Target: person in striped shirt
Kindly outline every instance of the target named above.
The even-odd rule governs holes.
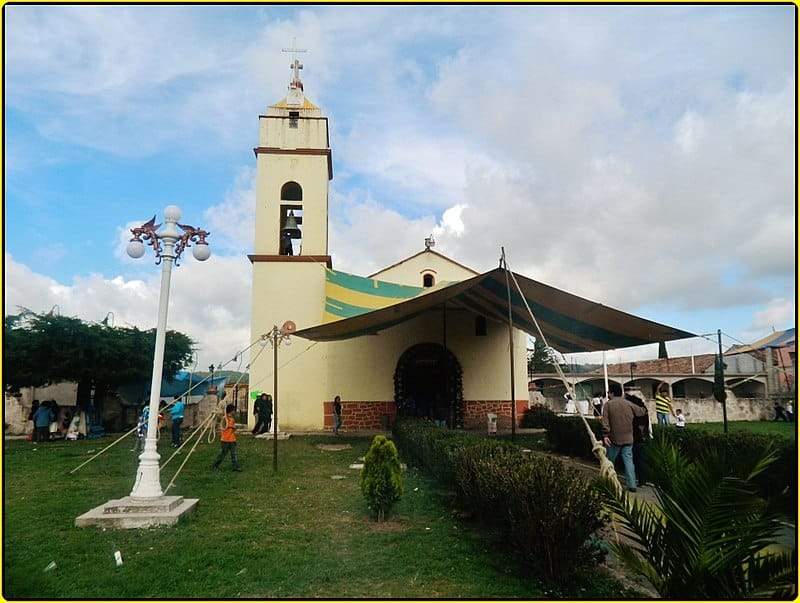
[[[668,416],[670,415],[675,416],[672,405],[672,403],[665,389],[661,388],[656,394],[655,399],[657,420],[658,424],[669,425],[669,421]]]

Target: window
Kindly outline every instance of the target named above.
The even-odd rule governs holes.
[[[475,317],[475,336],[487,336],[487,322],[485,316],[480,315]]]
[[[423,287],[427,287],[426,288],[435,286],[434,285],[434,276],[431,274],[424,274],[423,277]]]
[[[291,181],[284,184],[281,189],[281,200],[296,201],[302,201],[302,189],[298,183]]]
[[[292,128],[298,128],[299,111],[290,111],[289,114],[289,127]]]

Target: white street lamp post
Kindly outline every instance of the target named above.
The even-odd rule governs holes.
[[[164,226],[155,224],[155,216],[148,222],[131,230],[133,236],[126,249],[132,258],[141,258],[145,252],[145,242],[153,247],[157,265],[163,262],[162,269],[158,315],[146,439],[144,451],[139,457],[140,461],[135,482],[130,496],[109,501],[77,517],[74,524],[78,527],[142,528],[161,525],[174,525],[180,517],[192,511],[198,503],[198,499],[164,495],[160,483],[159,455],[157,451],[157,426],[164,353],[171,271],[186,247],[193,246],[193,255],[199,262],[210,258],[210,251],[206,238],[209,232],[179,223],[181,212],[178,207],[171,205],[164,209]]]
[[[183,250],[194,242],[193,255],[199,262],[210,258],[210,250],[205,238],[210,234],[206,231],[178,223],[181,217],[181,210],[173,204],[164,209],[164,225],[159,232],[154,218],[141,226],[130,230],[134,236],[128,244],[127,251],[132,258],[141,258],[145,252],[145,246],[142,237],[153,247],[158,263],[162,263],[162,268],[157,325],[149,406],[149,413],[144,451],[139,457],[140,461],[135,482],[131,494],[133,499],[157,499],[163,495],[160,483],[159,455],[157,451],[157,427],[164,354],[166,329],[172,267],[178,260]],[[183,230],[183,235],[179,232],[177,226]]]

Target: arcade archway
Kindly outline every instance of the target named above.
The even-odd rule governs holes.
[[[394,376],[395,400],[398,416],[422,417],[441,422],[449,427],[463,427],[463,407],[462,370],[457,359],[450,351],[435,343],[424,343],[415,345],[405,351],[398,361]]]

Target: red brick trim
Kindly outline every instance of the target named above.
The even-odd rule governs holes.
[[[389,428],[393,424],[396,417],[396,406],[394,401],[346,401],[342,400],[342,422],[341,431],[378,430],[382,428],[381,417],[387,414]],[[325,430],[332,430],[333,424],[333,401],[324,401],[323,406],[323,425]]]
[[[302,262],[325,263],[329,269],[332,269],[332,261],[331,256],[326,255],[318,256],[311,255],[307,256],[266,255],[260,254],[248,254],[247,256],[251,263],[260,262]]]
[[[333,179],[332,158],[331,149],[300,148],[294,149],[283,149],[275,147],[254,147],[254,155],[265,154],[300,155],[316,155],[327,156],[329,181]]]
[[[510,429],[511,425],[511,400],[464,400],[464,413],[463,417],[465,429],[480,429],[485,430],[487,427],[487,413],[493,413],[498,415],[498,428],[503,429]],[[528,408],[528,400],[516,400],[516,417],[518,427],[521,423],[523,412]]]

